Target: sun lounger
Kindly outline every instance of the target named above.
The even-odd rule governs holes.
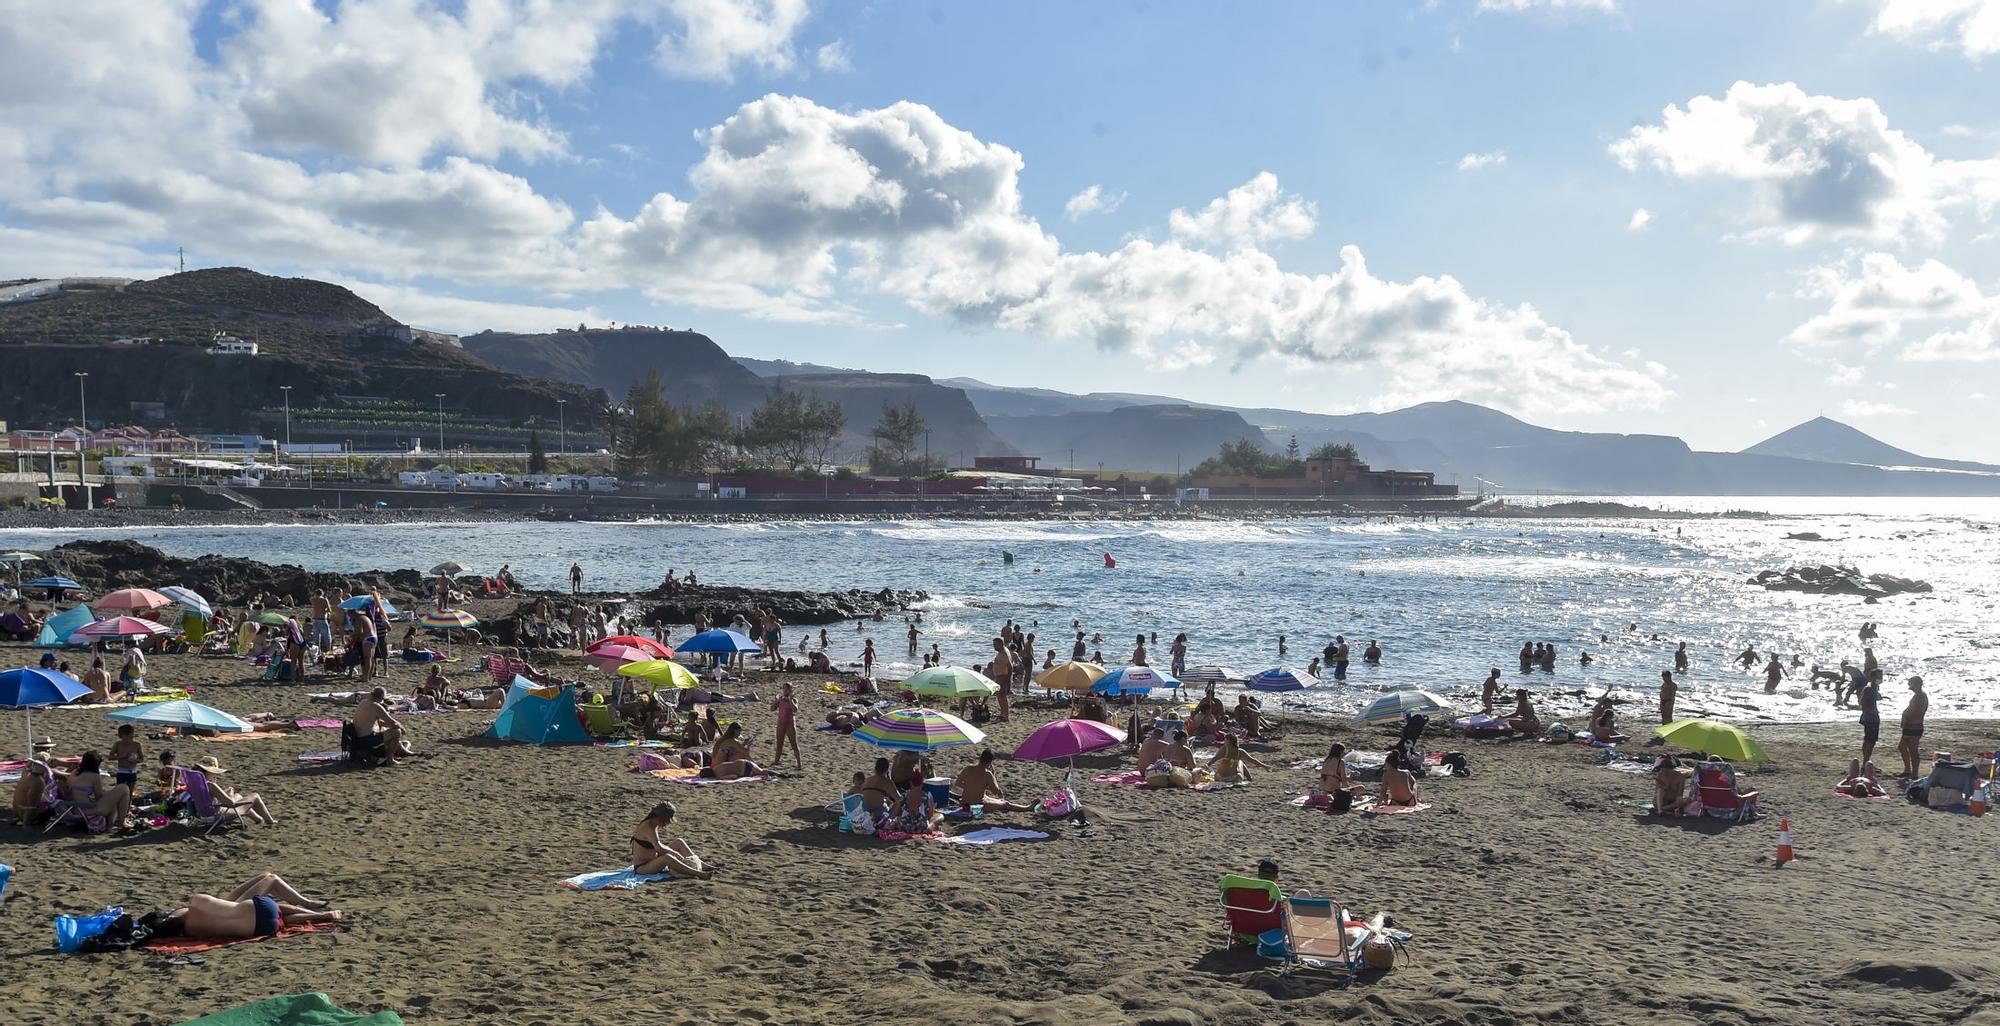
[[[1275,881],[1226,874],[1218,882],[1224,905],[1227,944],[1232,947],[1256,943],[1259,937],[1270,931],[1284,927],[1283,896]]]

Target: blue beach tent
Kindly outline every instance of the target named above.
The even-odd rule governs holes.
[[[516,679],[511,686],[501,712],[486,736],[543,745],[560,744],[589,744],[592,740],[579,721],[572,688],[565,686],[559,690],[535,685],[525,680]]]
[[[75,631],[95,621],[96,617],[88,607],[81,604],[69,610],[53,615],[46,620],[35,642],[38,648],[58,648],[65,647],[82,648],[88,646],[72,643],[68,641]]]

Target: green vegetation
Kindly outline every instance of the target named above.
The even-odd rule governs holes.
[[[1312,459],[1341,459],[1357,461],[1361,458],[1355,446],[1349,443],[1325,443],[1315,448],[1310,455]]]
[[[526,463],[528,473],[535,474],[547,473],[547,455],[538,432],[530,431]]]
[[[1249,440],[1225,443],[1216,455],[1205,460],[1190,471],[1193,477],[1247,476],[1273,478],[1305,477],[1305,466],[1302,460],[1268,452]]]
[[[730,436],[729,420],[721,405],[712,401],[702,406],[680,406],[667,402],[658,369],[650,368],[644,378],[630,386],[614,434],[616,444],[615,471],[622,477],[698,474],[721,460]]]
[[[871,435],[875,443],[867,449],[869,471],[878,474],[907,474],[930,469],[923,466],[924,458],[919,455],[919,443],[926,431],[926,423],[912,400],[899,405],[884,402],[881,418]]]
[[[752,412],[748,423],[738,436],[738,445],[762,465],[796,470],[826,466],[836,441],[846,424],[846,413],[839,404],[787,388],[780,382]]]

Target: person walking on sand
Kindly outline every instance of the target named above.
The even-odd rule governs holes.
[[[569,570],[569,577],[572,588],[572,595],[580,594],[583,577],[583,571],[579,563],[574,562]]]
[[[782,683],[779,696],[769,706],[776,714],[776,744],[773,767],[781,766],[782,758],[788,742],[796,763],[803,768],[802,757],[799,750],[796,729],[797,702],[792,683]]]
[[[1677,684],[1674,678],[1673,671],[1663,670],[1661,674],[1661,683],[1659,691],[1659,719],[1662,726],[1672,722],[1677,691]]]
[[[667,839],[660,832],[674,820],[677,810],[671,802],[662,802],[655,805],[634,828],[630,836],[630,843],[634,873],[641,875],[667,873],[677,877],[708,880],[715,874],[682,838]]]
[[[996,637],[993,641],[994,657],[987,669],[987,677],[999,683],[999,689],[996,696],[998,708],[997,720],[1003,722],[1009,720],[1013,670],[1010,651],[1005,639]]]
[[[1913,675],[1907,682],[1912,695],[1901,716],[1901,736],[1897,747],[1903,762],[1903,777],[1908,780],[1919,776],[1920,748],[1928,706],[1928,697],[1924,691],[1922,677]]]

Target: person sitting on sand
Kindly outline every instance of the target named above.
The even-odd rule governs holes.
[[[1339,811],[1346,803],[1337,801],[1335,796],[1344,791],[1351,798],[1360,797],[1366,789],[1353,783],[1346,759],[1347,751],[1343,743],[1333,742],[1322,762],[1320,776],[1312,797],[1324,799],[1323,803]],[[1323,804],[1311,801],[1307,804]]]
[[[259,793],[240,794],[233,791],[221,782],[221,778],[227,771],[214,756],[208,756],[198,760],[197,767],[207,779],[211,799],[218,809],[234,808],[245,820],[274,826],[277,822]]]
[[[1233,718],[1251,739],[1263,739],[1266,724],[1263,715],[1251,697],[1247,693],[1239,695],[1236,706],[1232,711]]]
[[[1378,800],[1378,804],[1385,806],[1415,806],[1418,802],[1416,777],[1405,766],[1400,749],[1392,749],[1386,754]]]
[[[710,768],[702,774],[720,780],[737,779],[741,777],[765,775],[768,771],[751,761],[749,749],[740,738],[741,723],[732,722],[724,730],[721,739],[717,741],[711,754]]]
[[[1226,783],[1248,783],[1251,778],[1247,768],[1254,766],[1260,769],[1269,769],[1267,765],[1242,751],[1236,737],[1225,735],[1216,754],[1209,759],[1208,767],[1216,780]]]
[[[920,787],[924,779],[932,776],[932,765],[928,757],[907,750],[897,752],[892,761],[888,779],[901,791],[914,787]]]
[[[1846,778],[1836,785],[1836,790],[1856,798],[1867,798],[1884,797],[1888,792],[1877,781],[1878,770],[1872,763],[1864,765],[1859,759],[1852,759],[1850,763],[1849,772]]]
[[[962,807],[969,809],[975,806],[982,806],[984,810],[1015,811],[1031,811],[1034,805],[1011,802],[1005,797],[993,769],[994,753],[989,749],[981,752],[976,762],[960,771],[954,782],[954,788],[959,794]]]
[[[1615,710],[1609,694],[1597,700],[1590,719],[1590,727],[1594,740],[1603,743],[1611,743],[1619,739],[1615,727]]]
[[[936,808],[928,790],[919,780],[916,786],[909,787],[903,792],[896,829],[905,833],[922,835],[937,832],[943,822],[943,813]]]
[[[26,827],[46,809],[45,800],[52,773],[50,767],[39,759],[27,761],[14,785],[11,801],[11,809],[17,826]]]
[[[860,792],[863,796],[864,806],[874,819],[878,822],[895,808],[901,797],[901,793],[889,779],[890,761],[887,757],[878,757],[875,761],[872,773],[862,780]]]
[[[708,880],[715,874],[682,838],[667,839],[660,832],[673,821],[677,810],[671,802],[662,802],[655,805],[634,828],[630,836],[630,843],[634,873],[641,875],[667,873],[675,877]]]
[[[87,807],[86,816],[103,820],[107,829],[130,830],[131,789],[104,778],[100,770],[101,764],[100,754],[93,750],[84,753],[76,770],[71,773],[65,785],[69,800]]]
[[[180,936],[209,939],[245,939],[276,936],[283,928],[343,920],[343,912],[327,908],[327,902],[309,899],[275,874],[263,873],[240,885],[224,897],[200,893],[191,895],[187,904],[149,922],[155,936]]]
[[[1541,727],[1527,689],[1516,689],[1516,708],[1507,719],[1511,727],[1518,735],[1531,736],[1539,734]]]
[[[388,710],[386,689],[378,686],[371,690],[367,698],[358,705],[353,722],[357,735],[365,739],[377,735],[382,737],[390,765],[397,765],[398,757],[409,757],[415,754],[405,736],[404,727]]]
[[[111,681],[101,656],[93,656],[91,664],[79,681],[91,689],[90,704],[103,704],[112,702],[114,693],[123,691],[122,685]]]
[[[406,662],[431,662],[442,658],[441,654],[420,645],[416,638],[416,628],[413,626],[406,629],[400,643],[401,657]]]
[[[1688,771],[1679,766],[1678,762],[1670,756],[1663,756],[1656,760],[1653,777],[1655,787],[1654,800],[1651,811],[1651,815],[1683,815],[1694,800],[1687,792]]]
[[[1162,757],[1168,748],[1165,729],[1157,726],[1149,731],[1137,750],[1136,765],[1143,769]]]
[[[1219,731],[1222,722],[1219,716],[1203,706],[1199,706],[1187,722],[1190,735],[1198,739],[1211,737]]]

